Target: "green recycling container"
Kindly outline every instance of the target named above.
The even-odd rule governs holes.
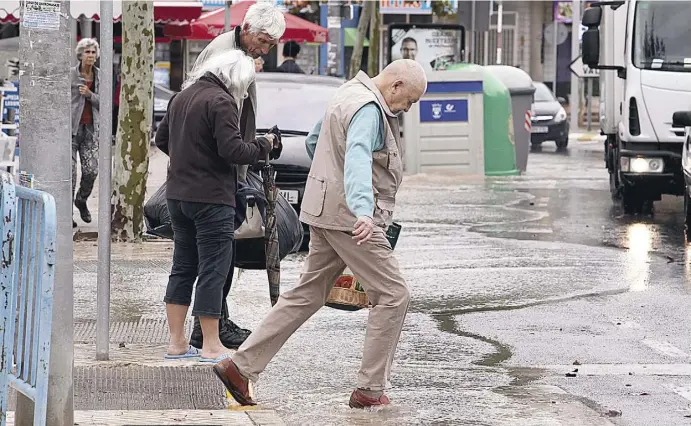
[[[512,110],[510,93],[506,86],[483,67],[475,64],[461,63],[446,68],[452,71],[480,71],[483,76],[483,120],[485,176],[511,176],[520,174],[516,164],[516,157],[512,115]]]

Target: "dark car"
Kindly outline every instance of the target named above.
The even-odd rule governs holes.
[[[549,88],[545,84],[538,82],[533,82],[536,89],[534,96],[534,102],[532,106],[531,133],[531,144],[534,146],[539,146],[546,141],[555,141],[557,148],[566,148],[568,144],[569,134],[569,124],[566,112],[562,105],[566,101],[562,98],[556,98]]]
[[[313,75],[274,73],[257,73],[256,80],[258,108],[256,122],[258,136],[276,124],[282,132],[283,149],[280,159],[272,161],[276,172],[276,185],[280,192],[299,214],[304,190],[311,164],[305,145],[306,137],[316,124],[324,115],[327,104],[337,89],[345,82],[341,78]],[[305,233],[303,240],[303,250],[309,240],[308,226],[303,225]],[[262,167],[257,166],[257,172]]]

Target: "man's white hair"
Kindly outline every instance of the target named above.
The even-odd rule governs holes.
[[[282,11],[271,3],[259,1],[249,7],[242,22],[242,27],[249,26],[249,31],[253,33],[264,33],[274,40],[280,39],[284,34],[286,27],[285,18]]]
[[[99,44],[97,40],[92,38],[82,38],[78,43],[75,49],[76,56],[81,62],[82,55],[86,49],[91,47],[95,47],[96,53],[96,57],[99,58],[100,56],[100,48]]]
[[[400,59],[394,61],[385,67],[381,74],[386,75],[390,78],[403,81],[404,83],[418,88],[425,92],[427,87],[427,79],[425,71],[419,63],[410,59]]]
[[[220,79],[223,84],[229,89],[240,106],[241,100],[247,97],[248,88],[255,78],[255,71],[253,59],[240,50],[233,50],[216,53],[190,72],[182,86],[182,91],[197,81],[208,72],[213,74]]]

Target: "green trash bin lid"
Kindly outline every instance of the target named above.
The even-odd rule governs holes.
[[[533,95],[536,89],[531,78],[528,73],[518,68],[504,65],[491,65],[484,68],[490,73],[501,81],[508,89],[511,95]]]

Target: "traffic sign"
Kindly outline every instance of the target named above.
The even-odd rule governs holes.
[[[577,77],[582,78],[592,78],[599,77],[599,69],[593,69],[584,64],[581,56],[580,56],[570,63],[569,68]]]

